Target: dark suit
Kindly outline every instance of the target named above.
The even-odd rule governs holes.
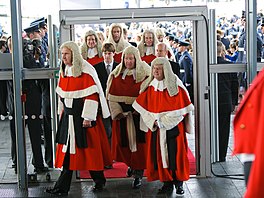
[[[94,66],[94,67],[98,75],[98,77],[101,83],[104,94],[106,91],[106,89],[108,76],[105,63],[103,61],[95,65]],[[111,139],[112,133],[111,124],[111,120],[109,116],[109,118],[103,119],[102,118],[103,122],[107,135],[110,144],[111,146]],[[119,63],[115,62],[113,62],[112,70],[114,70]]]
[[[188,52],[189,51],[184,51],[181,55],[179,61],[180,68],[184,70],[184,71],[181,75],[181,79],[183,83],[186,87],[187,91],[188,90],[192,103],[194,102],[193,85],[193,65],[192,58]]]
[[[219,74],[218,75],[218,109],[219,131],[219,157],[220,161],[225,161],[227,150],[229,138],[230,128],[230,116],[233,109],[233,106],[237,105],[238,101],[238,80],[237,73],[221,73]],[[225,60],[221,57],[217,57],[217,63],[220,64],[229,64],[231,63]]]
[[[176,74],[181,80],[180,71],[180,67],[179,63],[172,61],[169,60],[173,73]]]

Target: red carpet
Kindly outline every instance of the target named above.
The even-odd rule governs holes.
[[[106,169],[104,170],[104,174],[106,178],[124,178],[126,177],[127,165],[121,162],[115,162],[113,165],[113,169]],[[195,175],[196,173],[196,165],[195,158],[193,154],[189,148],[188,151],[188,155],[190,166],[190,173],[191,175]],[[89,179],[90,177],[90,175],[88,171],[80,171],[79,174],[81,179]]]

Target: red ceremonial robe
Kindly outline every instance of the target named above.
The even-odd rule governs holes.
[[[92,58],[87,58],[87,62],[88,62],[92,65],[94,66],[95,65],[103,61],[104,60],[102,56],[101,58],[97,55]]]
[[[170,115],[179,116],[179,117],[184,116],[191,111],[193,107],[189,98],[185,90],[179,86],[179,90],[178,94],[171,97],[168,93],[167,88],[162,91],[155,91],[153,86],[149,86],[144,92],[140,94],[134,103],[133,106],[140,114],[142,116],[144,123],[147,119],[150,125],[154,126],[155,117],[160,117],[162,122],[162,117],[168,116],[166,119],[171,121],[170,125],[174,126],[177,121],[175,120],[170,120],[170,119]],[[159,180],[163,182],[168,181],[173,181],[173,171],[168,168],[163,168],[161,152],[160,145],[160,129],[157,129],[156,154],[157,168],[154,168],[154,159],[153,155],[155,155],[153,148],[152,141],[153,132],[149,128],[147,135],[147,168],[146,173],[148,181]],[[188,145],[186,137],[184,120],[183,119],[178,123],[179,135],[175,138],[176,146],[176,170],[174,171],[176,175],[176,179],[180,181],[185,181],[189,179],[189,161],[187,156],[188,150]]]
[[[114,60],[115,62],[120,63],[121,63],[122,53],[122,51],[118,53],[116,52],[115,51]]]
[[[264,70],[262,70],[254,80],[245,95],[234,118],[234,150],[233,154],[238,154],[242,153],[255,155],[255,159],[252,164],[251,168],[245,196],[247,198],[254,198],[263,197],[264,193],[263,183],[264,169],[264,160],[263,156],[264,144],[264,127],[263,123],[264,117],[264,105],[263,101],[264,97]]]
[[[156,56],[152,54],[150,55],[146,55],[142,57],[141,56],[141,60],[146,62],[146,63],[150,65],[151,63],[156,57]]]
[[[78,148],[77,145],[74,145],[75,149],[75,154],[70,154],[70,159],[69,170],[104,170],[104,166],[107,165],[112,164],[112,161],[110,151],[110,147],[105,147],[105,145],[109,145],[103,123],[100,116],[97,116],[96,121],[96,126],[86,129],[86,135],[87,143],[88,147],[84,148]],[[68,94],[68,98],[77,98],[81,95],[84,101],[99,101],[97,90],[95,87],[96,85],[93,79],[90,75],[86,73],[82,73],[82,75],[76,78],[72,77],[68,77],[60,78],[58,86],[58,94],[62,99],[62,95]],[[55,165],[56,168],[62,168],[65,154],[62,150],[63,148],[63,144],[57,144],[56,156]],[[94,109],[92,106],[91,108],[93,111]]]
[[[130,167],[134,170],[142,170],[146,168],[146,143],[139,143],[138,140],[136,144],[137,150],[136,152],[131,152],[129,145],[125,147],[121,145],[122,139],[121,141],[121,137],[120,120],[113,120],[112,125],[112,149],[111,147],[112,156],[115,161],[127,163],[125,164]],[[118,76],[113,78],[109,91],[109,94],[113,96],[122,97],[137,97],[139,93],[140,87],[140,86],[142,82],[136,83],[134,79],[133,80],[133,75],[128,76],[128,74],[125,78],[125,80],[122,80],[122,73]],[[130,105],[132,106],[132,102]]]

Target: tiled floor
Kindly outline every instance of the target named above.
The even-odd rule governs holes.
[[[205,178],[193,177],[188,181],[184,183],[185,197],[202,198],[232,198],[243,197],[245,190],[245,186],[242,174],[243,174],[243,166],[237,157],[231,155],[231,151],[229,148],[227,160],[226,162],[212,164],[213,176],[209,178]],[[23,192],[18,190],[17,181],[17,176],[11,166],[12,164],[10,156],[10,146],[9,121],[0,121],[0,191],[0,197],[50,197],[49,194],[44,193],[44,189],[53,185],[59,175],[59,170],[51,170],[51,182],[47,182],[45,179],[45,174],[41,175],[38,175],[38,182],[29,184],[28,192]],[[93,184],[92,180],[77,180],[73,182],[68,197],[111,197],[115,198],[146,197],[176,197],[175,190],[170,194],[158,194],[158,190],[162,185],[159,181],[153,182],[148,182],[144,179],[142,188],[134,191],[131,187],[132,178],[125,178],[121,179],[108,179],[105,190],[99,193],[94,193],[90,191]],[[31,149],[28,137],[26,142],[27,152],[28,169],[31,173],[33,168],[30,164],[31,158]],[[189,135],[189,146],[193,145],[194,138]],[[233,142],[233,139],[231,135],[230,142],[231,146]]]

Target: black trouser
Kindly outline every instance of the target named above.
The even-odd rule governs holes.
[[[13,118],[14,119],[10,120],[10,125],[11,141],[11,155],[13,164],[17,165],[17,161],[16,148],[16,138],[15,125],[15,121],[14,114],[13,116],[12,114]]]
[[[73,171],[69,169],[70,160],[69,147],[68,147],[64,160],[63,165],[63,169],[54,187],[54,188],[58,188],[64,191],[64,192],[68,192],[70,190],[70,186],[72,178]],[[89,172],[93,181],[97,184],[105,185],[106,181],[103,171],[92,171],[90,170]],[[70,145],[69,143],[68,145]]]
[[[220,161],[221,161],[225,160],[227,152],[228,144],[229,140],[230,128],[230,117],[231,113],[229,108],[228,107],[222,106],[220,105],[218,109],[219,113],[218,112],[219,120],[219,157]]]
[[[4,80],[0,80],[0,115],[6,116],[7,114],[7,83],[5,82],[8,82]]]
[[[12,120],[10,120],[10,126],[11,144],[11,155],[13,164],[17,164],[16,146],[16,138],[15,125],[15,121],[14,104],[14,100],[13,87],[13,83],[10,79],[8,82],[7,80],[7,84],[8,102],[8,110],[11,117],[12,115]]]
[[[252,161],[248,161],[244,163],[244,174],[246,186],[248,183],[248,179],[249,177],[252,164]]]
[[[103,124],[107,135],[107,137],[111,148],[111,141],[112,133],[111,118],[110,117],[106,118],[104,118],[102,117]]]
[[[28,127],[29,135],[31,143],[32,148],[33,156],[32,164],[37,168],[45,167],[44,166],[43,162],[43,158],[41,146],[41,121],[39,117],[41,113],[41,95],[37,86],[35,80],[25,80],[23,83],[23,89],[26,95],[25,109],[25,113],[28,117],[28,119],[26,119],[26,124]]]
[[[41,96],[41,109],[43,117],[43,123],[42,121],[43,127],[44,142],[45,154],[45,161],[46,163],[49,167],[53,167],[53,158],[52,141],[52,137],[51,118],[51,114],[50,95],[50,84],[48,79],[43,79],[45,80],[37,80],[37,84],[40,90]]]

